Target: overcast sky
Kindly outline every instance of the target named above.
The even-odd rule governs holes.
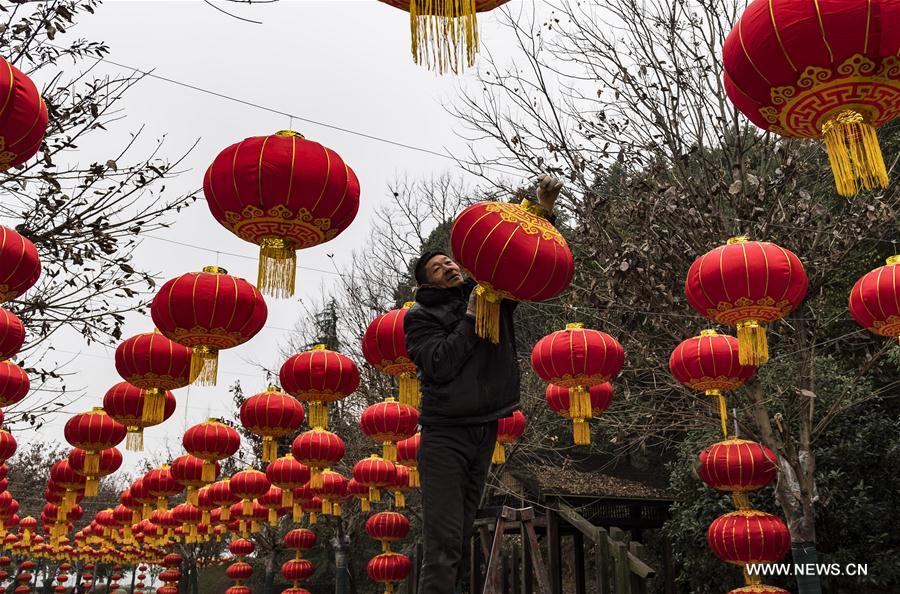
[[[110,60],[179,81],[306,118],[437,151],[457,151],[465,147],[456,122],[442,108],[471,77],[438,76],[413,64],[409,52],[409,22],[407,14],[373,0],[282,1],[249,7],[218,1],[216,5],[263,24],[246,23],[229,17],[201,2],[154,1],[150,2],[109,1],[92,16],[85,16],[70,34],[107,42],[111,49]],[[188,171],[168,186],[170,192],[188,192],[202,185],[202,173],[220,150],[248,136],[267,134],[290,127],[338,152],[357,174],[361,185],[361,211],[350,229],[327,244],[299,252],[298,294],[291,300],[270,300],[267,326],[250,343],[220,354],[218,387],[188,388],[177,391],[178,409],[169,422],[145,431],[145,450],[169,450],[182,454],[181,437],[184,429],[211,416],[230,416],[232,399],[226,388],[238,378],[247,393],[265,390],[266,382],[253,363],[277,368],[281,363],[278,350],[303,313],[298,300],[320,295],[322,286],[335,281],[333,270],[349,260],[350,252],[363,246],[373,210],[389,198],[386,185],[399,176],[426,177],[454,169],[452,161],[281,116],[149,77],[128,93],[122,104],[126,116],[110,133],[80,147],[79,160],[106,159],[141,124],[150,138],[167,134],[167,153],[174,156],[200,138],[200,143],[186,162]],[[137,264],[159,273],[160,281],[215,263],[255,283],[257,247],[233,236],[214,221],[202,200],[178,216],[172,228],[145,240],[136,255]],[[53,343],[62,359],[74,359],[68,370],[78,372],[69,387],[87,389],[87,396],[48,420],[44,431],[17,430],[18,442],[53,439],[63,443],[62,428],[69,415],[101,405],[104,391],[119,380],[112,358],[114,349],[87,344],[73,333],[59,336]],[[483,40],[496,55],[504,56],[506,35],[491,13],[479,16]],[[150,317],[135,316],[128,321],[125,336],[153,329]],[[125,452],[125,469],[133,467],[143,455]],[[161,238],[221,251],[215,253],[168,243]],[[112,74],[123,69],[104,63],[99,69]],[[517,11],[524,7],[515,1],[508,6]]]

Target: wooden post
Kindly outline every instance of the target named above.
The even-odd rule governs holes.
[[[502,561],[502,546],[503,542],[505,519],[503,514],[497,520],[492,546],[488,557],[486,570],[484,594],[502,594],[503,591],[500,578]]]
[[[630,583],[627,560],[627,544],[618,540],[613,540],[611,543],[612,556],[614,560],[615,594],[631,594],[630,589]]]
[[[562,580],[561,551],[559,531],[559,519],[556,511],[552,509],[547,509],[547,534],[548,556],[548,569],[551,594],[562,594]]]
[[[520,594],[521,585],[521,567],[519,553],[519,548],[513,546],[511,553],[510,582],[511,590],[511,594]],[[525,552],[526,542],[523,538],[522,543],[522,550]]]
[[[531,545],[526,529],[526,525],[523,521],[520,525],[520,536],[523,544],[522,589],[522,594],[533,594],[533,567]]]
[[[575,594],[586,594],[585,563],[584,537],[581,532],[576,530],[573,536],[575,585]]]
[[[636,573],[629,571],[632,594],[647,594],[647,578],[641,576]],[[639,559],[643,559],[645,556],[645,550],[644,545],[634,541],[629,542],[629,552]]]
[[[610,575],[609,566],[610,554],[608,532],[601,527],[598,531],[598,537],[594,547],[596,570],[596,577],[598,585],[598,594],[611,594],[610,585]]]

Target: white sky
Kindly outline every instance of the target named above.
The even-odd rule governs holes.
[[[470,77],[438,76],[412,63],[409,53],[409,20],[406,14],[374,0],[283,1],[250,7],[219,1],[215,4],[240,15],[262,21],[261,26],[232,19],[201,2],[171,1],[138,2],[112,1],[101,6],[95,16],[85,15],[71,34],[104,41],[111,47],[110,60],[303,117],[433,150],[461,150],[465,143],[454,133],[459,125],[441,107]],[[292,128],[338,152],[357,174],[361,184],[361,209],[355,223],[334,241],[299,253],[298,294],[291,300],[270,300],[267,326],[251,342],[220,354],[218,387],[177,390],[178,410],[165,424],[145,431],[145,450],[182,452],[182,431],[207,417],[229,415],[232,402],[226,387],[239,377],[246,392],[263,391],[266,379],[251,363],[280,367],[279,348],[302,314],[299,299],[317,296],[336,277],[308,269],[332,270],[348,261],[351,251],[363,245],[373,210],[389,198],[386,185],[399,176],[426,177],[453,169],[451,161],[295,120]],[[290,119],[158,80],[145,78],[122,102],[127,117],[96,145],[81,146],[77,159],[105,161],[143,123],[150,138],[168,134],[168,154],[174,156],[199,137],[201,142],[185,164],[189,170],[169,185],[171,192],[185,192],[200,187],[204,170],[221,149],[248,136],[272,133],[291,126]],[[146,239],[136,255],[137,264],[159,273],[160,284],[171,277],[215,263],[255,283],[257,247],[233,236],[213,220],[202,200],[181,214],[172,228],[154,236],[246,256],[242,258]],[[62,440],[62,427],[70,414],[101,405],[105,390],[119,380],[112,358],[114,348],[86,344],[72,332],[53,341],[63,360],[78,354],[68,369],[79,373],[69,387],[87,389],[87,396],[50,418],[42,431],[20,430],[14,434],[21,445],[33,440]],[[494,14],[479,15],[483,42],[502,57],[506,32],[498,27]],[[129,319],[124,336],[153,329],[149,316]],[[127,470],[145,454],[127,453],[121,444]],[[100,65],[100,72],[122,71],[111,65]],[[522,3],[513,1],[509,6],[518,12]],[[334,264],[325,254],[335,253]]]

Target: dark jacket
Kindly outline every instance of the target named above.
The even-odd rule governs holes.
[[[516,353],[513,317],[516,301],[503,301],[501,305],[500,327],[500,343],[496,345],[476,336],[474,319],[466,315],[468,298],[476,283],[468,279],[462,287],[446,289],[422,287],[416,293],[416,304],[405,314],[404,323],[407,351],[418,369],[422,395],[420,423],[424,425],[460,425],[490,422],[510,415],[519,405],[520,379]]]

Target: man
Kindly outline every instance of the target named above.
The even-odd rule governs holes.
[[[404,327],[408,353],[418,368],[423,399],[420,420],[422,431],[418,459],[423,505],[424,539],[424,559],[419,586],[419,594],[453,593],[462,575],[467,546],[489,467],[496,438],[497,419],[508,416],[519,406],[519,377],[513,320],[515,302],[505,301],[501,304],[500,341],[497,345],[476,336],[474,280],[464,278],[460,267],[441,250],[423,253],[414,267],[417,285],[416,303],[405,315]],[[538,178],[537,200],[549,216],[563,183],[547,174]]]

